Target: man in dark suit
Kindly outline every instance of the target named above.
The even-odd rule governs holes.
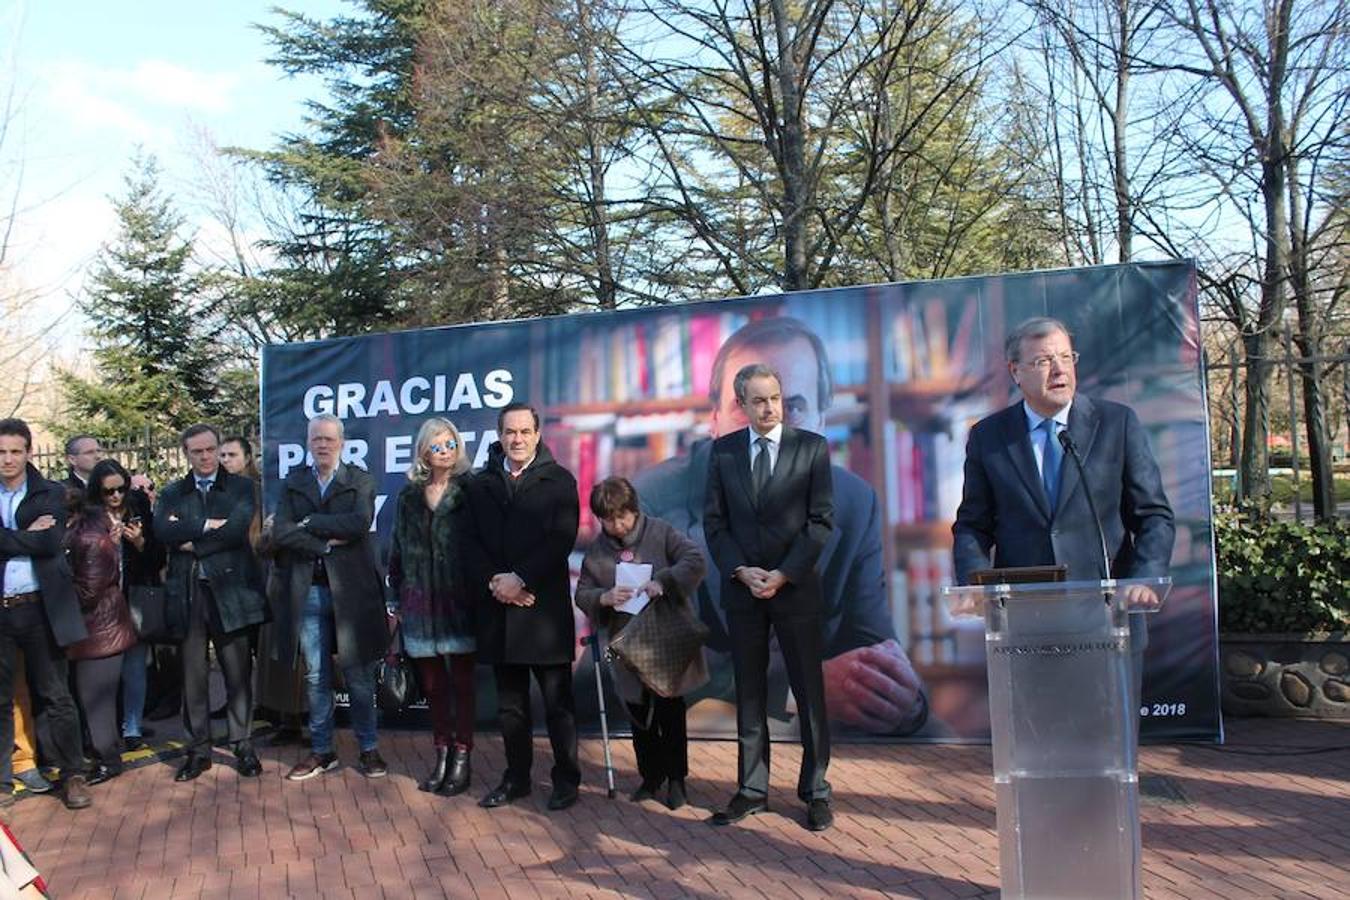
[[[31,463],[31,432],[23,420],[8,418],[0,421],[0,561],[0,684],[0,772],[0,808],[13,802],[11,751],[14,745],[13,705],[18,654],[22,652],[30,694],[41,704],[47,717],[48,751],[62,771],[63,800],[68,808],[79,809],[91,805],[84,774],[79,716],[68,686],[66,661],[59,647],[67,646],[88,636],[62,545],[67,515],[65,486],[46,480]]]
[[[881,734],[912,734],[925,724],[927,708],[921,682],[896,637],[883,569],[881,508],[876,493],[866,481],[841,466],[831,466],[835,525],[820,556],[825,691],[831,723]],[[709,380],[710,430],[713,439],[748,425],[733,391],[733,377],[742,366],[759,361],[778,372],[782,379],[784,421],[793,428],[819,432],[834,395],[829,362],[823,342],[801,321],[791,317],[772,317],[750,322],[729,337],[718,350]],[[712,440],[696,442],[689,452],[638,474],[633,480],[644,511],[685,532],[708,556],[703,519],[703,504]],[[711,630],[706,653],[711,671],[725,671],[732,647],[720,597],[722,581],[713,570],[698,589],[698,613]],[[786,671],[776,646],[771,647],[768,695],[770,720],[788,720]],[[692,699],[732,699],[732,684],[716,680]]]
[[[256,510],[254,487],[248,478],[228,475],[218,464],[219,433],[212,425],[196,424],[183,431],[180,442],[191,468],[184,477],[166,485],[159,495],[153,522],[155,536],[169,551],[168,572],[164,587],[167,606],[183,615],[185,635],[182,645],[183,720],[188,739],[188,753],[174,780],[193,781],[212,766],[207,644],[212,643],[226,683],[228,732],[240,777],[256,777],[263,770],[250,740],[253,705],[249,629],[265,620],[265,602],[255,581],[248,531]]]
[[[532,673],[543,698],[554,761],[549,810],[563,810],[576,802],[580,780],[571,668],[576,644],[568,558],[577,537],[579,504],[575,477],[557,462],[541,440],[539,413],[526,404],[514,403],[503,408],[498,415],[499,441],[490,446],[487,464],[467,482],[465,492],[466,519],[463,550],[468,588],[476,598],[478,661],[493,665],[507,768],[499,785],[480,801],[480,806],[493,809],[530,794],[533,743],[529,684]]]
[[[974,425],[968,439],[963,496],[953,528],[956,578],[966,584],[974,571],[993,566],[1001,567],[1067,564],[1069,580],[1166,576],[1175,532],[1172,513],[1144,430],[1133,410],[1120,404],[1076,395],[1076,353],[1066,326],[1053,318],[1035,318],[1021,324],[1009,335],[1005,348],[1008,368],[1024,399]],[[1066,429],[1081,456],[1089,483],[1085,487],[1075,464],[1066,456],[1059,434]],[[1110,574],[1103,572],[1103,549],[1084,491],[1090,490],[1100,517],[1110,560]],[[1156,604],[1157,599],[1146,587],[1132,590],[1137,603]]]
[[[334,770],[339,764],[334,741],[333,648],[347,685],[351,723],[359,747],[358,770],[367,778],[385,777],[389,769],[378,750],[375,672],[390,642],[380,573],[370,531],[375,512],[376,485],[370,473],[341,461],[345,433],[342,421],[329,413],[312,417],[307,428],[307,442],[313,465],[297,467],[286,474],[272,525],[271,542],[277,552],[270,596],[274,617],[271,648],[276,660],[295,661],[298,649],[304,658],[312,752],[288,771],[287,780],[306,780]]]
[[[736,685],[738,744],[738,790],[726,808],[713,815],[714,824],[725,825],[766,809],[769,774],[769,738],[767,704],[770,628],[777,638],[800,716],[803,752],[797,795],[808,804],[807,827],[818,832],[832,825],[830,784],[825,780],[830,750],[822,664],[821,582],[816,564],[833,528],[833,495],[828,445],[822,436],[784,426],[781,378],[769,367],[756,362],[737,371],[734,392],[751,426],[717,438],[712,447],[704,507],[704,532],[722,579],[722,598],[731,634]]]
[[[64,446],[65,455],[68,465],[68,474],[62,483],[70,490],[83,496],[93,468],[104,456],[100,443],[97,438],[87,434],[77,434],[67,439]]]

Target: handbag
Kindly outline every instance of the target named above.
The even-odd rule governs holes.
[[[133,627],[140,640],[147,642],[164,642],[181,639],[181,635],[176,637],[171,632],[166,606],[165,589],[160,585],[131,585],[128,594],[128,604]]]
[[[609,641],[609,652],[625,664],[651,692],[664,698],[679,696],[683,675],[702,648],[710,633],[709,628],[695,616],[679,597],[667,596],[650,602]]]
[[[376,697],[379,708],[388,713],[401,713],[419,700],[420,696],[412,662],[402,650],[400,629],[395,629],[386,655],[376,669]]]

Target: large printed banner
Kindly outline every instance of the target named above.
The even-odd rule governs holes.
[[[1178,523],[1172,573],[1176,586],[1164,611],[1151,618],[1142,701],[1145,738],[1217,739],[1220,733],[1208,447],[1193,266],[1176,262],[869,286],[512,322],[452,327],[267,347],[263,358],[262,419],[267,505],[274,507],[279,477],[305,463],[307,418],[333,412],[346,423],[345,461],[371,470],[380,486],[376,527],[387,547],[395,496],[406,478],[416,431],[427,416],[446,416],[458,426],[478,467],[495,439],[496,411],[513,400],[533,403],[543,413],[543,441],[577,477],[583,513],[573,568],[599,528],[586,506],[592,484],[613,473],[633,479],[646,510],[671,522],[702,544],[702,501],[710,438],[744,426],[730,389],[733,375],[747,362],[766,361],[782,372],[787,416],[794,425],[827,435],[834,458],[836,529],[822,562],[827,608],[825,628],[827,699],[837,737],[979,739],[989,732],[981,623],[950,620],[939,598],[939,587],[952,583],[951,524],[961,496],[965,438],[974,421],[1019,400],[1004,363],[1003,340],[1008,329],[1030,316],[1052,315],[1065,321],[1075,336],[1080,393],[1130,404],[1147,428]],[[714,575],[697,600],[712,633],[708,648],[712,682],[690,701],[691,734],[735,734],[730,646]],[[915,710],[899,702],[857,702],[856,684],[870,684],[879,696],[903,697],[911,665],[930,699],[927,723],[915,732]],[[771,715],[777,736],[793,734],[797,718],[780,660],[771,665]],[[597,721],[593,661],[578,652],[576,693],[583,723]],[[480,667],[480,719],[490,723],[496,709],[485,667]]]

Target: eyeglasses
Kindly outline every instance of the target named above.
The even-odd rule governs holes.
[[[1049,371],[1053,364],[1057,362],[1061,368],[1066,369],[1075,366],[1081,357],[1077,350],[1056,355],[1044,355],[1036,357],[1022,364],[1043,372]]]
[[[128,489],[125,485],[117,485],[119,486],[106,487],[101,490],[104,497],[111,497],[117,495],[122,495],[126,494]]]
[[[428,448],[429,452],[434,453],[439,453],[443,451],[452,451],[458,449],[458,442],[454,440],[449,440],[442,443],[437,443],[431,444]]]

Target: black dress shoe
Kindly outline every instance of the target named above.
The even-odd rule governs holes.
[[[547,802],[547,808],[551,811],[557,811],[564,810],[574,805],[577,801],[579,796],[577,787],[570,785],[556,785],[553,790]]]
[[[666,803],[667,807],[671,810],[677,810],[683,807],[687,802],[687,796],[684,781],[683,779],[671,779],[669,783],[668,793]]]
[[[148,747],[143,735],[125,736],[122,740],[123,747],[125,752],[135,752]]]
[[[87,789],[87,783],[83,775],[72,775],[62,780],[61,798],[67,809],[75,810],[87,808],[93,803]]]
[[[258,777],[262,772],[262,765],[254,750],[250,748],[245,748],[236,752],[237,772],[240,777]]]
[[[190,753],[174,777],[175,782],[184,782],[196,779],[213,765],[209,756]]]
[[[529,784],[517,785],[507,781],[503,781],[479,802],[479,806],[485,808],[495,808],[503,806],[517,799],[528,796],[533,788]]]
[[[85,784],[91,786],[101,784],[123,773],[123,766],[119,763],[112,765],[99,762],[87,771]]]
[[[829,800],[817,799],[809,801],[808,808],[806,826],[809,831],[824,831],[832,826],[834,819]]]
[[[653,799],[660,788],[662,783],[661,779],[650,780],[644,779],[639,786],[630,796],[631,802],[642,802]]]
[[[731,800],[725,809],[717,811],[710,820],[712,824],[721,826],[737,822],[751,815],[766,811],[768,809],[767,800],[763,799],[756,800],[737,793]]]

